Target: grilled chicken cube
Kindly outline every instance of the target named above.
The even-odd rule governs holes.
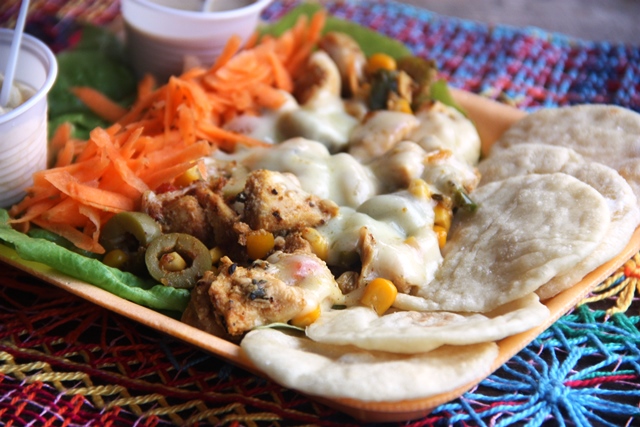
[[[242,193],[244,201],[243,221],[253,230],[263,229],[276,234],[286,234],[286,232],[299,230],[308,227],[313,227],[324,223],[333,216],[337,215],[338,207],[335,203],[328,200],[324,200],[301,189],[298,179],[291,174],[262,170],[256,170],[249,175]]]
[[[276,323],[285,323],[297,316],[314,310],[322,304],[330,304],[340,298],[341,293],[330,271],[324,262],[312,254],[304,253],[287,254],[279,252],[269,257],[266,261],[256,261],[248,267],[243,267],[233,262],[227,257],[223,257],[217,273],[212,271],[205,274],[198,287],[208,287],[208,295],[212,310],[203,309],[202,304],[194,301],[198,296],[192,297],[189,321],[194,321],[193,312],[206,316],[213,312],[219,325],[223,327],[227,333],[233,336],[241,335],[256,327]]]

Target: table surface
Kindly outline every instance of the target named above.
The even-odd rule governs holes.
[[[523,27],[532,26],[555,32],[559,32],[587,40],[634,43],[640,43],[640,34],[637,30],[637,19],[640,14],[640,2],[625,0],[535,0],[473,0],[398,0],[402,2],[425,8],[443,15],[453,16],[485,23],[489,25],[497,24]]]
[[[116,426],[201,425],[360,425],[357,420],[228,364],[204,352],[78,298],[0,262],[0,425],[112,425]],[[439,425],[602,425],[619,426],[640,424],[640,302],[635,294],[638,287],[640,255],[636,255],[601,285],[596,294],[562,318],[486,380],[460,398],[439,407],[422,419],[388,425],[422,426]],[[640,47],[627,44],[586,41],[535,29],[485,24],[447,17],[408,5],[386,1],[326,1],[327,9],[337,16],[358,22],[404,42],[414,53],[436,59],[442,74],[454,86],[525,110],[583,103],[611,103],[640,111]],[[79,21],[106,26],[119,17],[118,0],[34,1],[26,29],[59,51],[79,36]],[[265,21],[274,21],[297,5],[297,1],[276,1],[262,14]],[[0,24],[11,27],[19,1],[5,1],[0,7]]]

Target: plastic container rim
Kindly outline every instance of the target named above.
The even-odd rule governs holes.
[[[182,17],[187,17],[191,19],[207,21],[216,16],[222,20],[227,19],[231,19],[248,14],[252,13],[265,8],[265,7],[274,0],[257,0],[246,6],[234,9],[222,11],[193,11],[173,8],[152,2],[148,0],[127,0],[133,3],[136,3],[157,11]]]
[[[34,106],[44,98],[45,100],[57,77],[58,67],[57,61],[53,52],[40,40],[30,35],[25,33],[20,47],[20,52],[30,50],[33,54],[46,60],[49,64],[43,64],[47,69],[47,75],[44,84],[36,90],[35,94],[26,101],[11,111],[0,115],[0,124],[5,123],[15,118],[24,113]],[[0,42],[8,41],[10,44],[14,30],[0,28]]]

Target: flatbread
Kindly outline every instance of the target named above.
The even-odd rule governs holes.
[[[635,158],[631,158],[623,162],[618,165],[617,170],[623,178],[625,178],[631,187],[640,203],[640,159]]]
[[[533,293],[509,304],[498,312],[485,315],[477,313],[473,314],[461,314],[449,312],[399,311],[379,316],[369,307],[356,306],[341,310],[334,310],[324,313],[306,329],[307,336],[315,341],[329,344],[344,345],[350,344],[364,349],[406,353],[426,352],[447,344],[452,345],[466,345],[499,340],[508,336],[528,330],[542,323],[549,315],[549,309],[539,302],[538,296]]]
[[[593,252],[604,238],[610,223],[610,213],[605,198],[592,187],[567,174],[556,173],[543,175],[535,174],[514,177],[480,186],[471,194],[479,205],[477,212],[459,215],[450,231],[450,238],[443,250],[443,262],[432,283],[418,290],[417,295],[429,300],[429,310],[486,312],[527,295],[534,291],[557,275],[563,274]]]
[[[542,300],[547,299],[574,285],[592,270],[608,261],[623,250],[640,220],[640,210],[636,196],[627,181],[615,170],[603,164],[586,160],[572,149],[542,144],[519,144],[496,152],[479,163],[478,168],[482,175],[481,184],[504,179],[510,176],[562,172],[575,177],[591,186],[604,196],[610,209],[611,221],[606,237],[594,252],[565,274],[555,277],[537,291]]]
[[[531,174],[543,174],[561,172],[568,164],[585,163],[585,158],[572,149],[566,147],[556,146],[539,143],[522,143],[499,150],[492,151],[489,156],[481,160],[477,167],[481,177],[479,185],[502,180],[510,177]]]
[[[350,398],[366,401],[388,402],[428,397],[456,389],[488,375],[498,354],[498,347],[494,342],[465,346],[444,346],[430,352],[409,355],[365,350],[352,346],[329,345],[315,342],[303,336],[296,336],[272,329],[258,329],[248,333],[241,343],[241,348],[258,369],[283,386],[311,395],[317,395],[330,398]]]
[[[605,164],[621,172],[624,177],[628,179],[640,201],[640,175],[626,175],[622,171],[624,165],[627,170],[640,169],[640,114],[632,110],[617,106],[600,104],[583,105],[544,109],[531,113],[511,126],[492,147],[491,152],[521,143],[541,143],[571,148],[587,159]]]

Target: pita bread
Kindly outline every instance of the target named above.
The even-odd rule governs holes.
[[[531,113],[511,126],[493,146],[491,152],[522,143],[541,143],[571,148],[587,159],[605,164],[619,171],[626,178],[634,181],[630,183],[640,201],[640,183],[638,175],[625,176],[621,170],[625,162],[640,163],[640,113],[619,106],[599,104],[583,105],[544,109]],[[627,165],[628,169],[640,168],[640,165],[634,167]]]
[[[492,151],[490,155],[480,161],[477,167],[481,177],[479,186],[492,182],[499,181],[510,177],[531,174],[543,174],[560,172],[569,164],[582,163],[586,160],[574,150],[569,148],[537,143],[523,143],[500,150]]]
[[[396,401],[428,397],[456,389],[490,374],[492,364],[498,354],[498,347],[494,342],[465,346],[444,346],[430,352],[409,355],[365,350],[352,346],[331,345],[315,342],[303,336],[296,336],[272,329],[258,329],[248,333],[241,343],[241,348],[258,369],[283,386],[311,395],[317,395],[330,398],[350,398],[366,401]]]
[[[611,222],[605,238],[595,251],[567,273],[554,278],[537,291],[542,300],[547,299],[574,285],[592,270],[608,261],[624,249],[640,220],[640,210],[636,196],[627,181],[615,170],[603,164],[586,160],[572,149],[542,144],[519,144],[497,152],[481,162],[478,167],[482,177],[481,184],[504,179],[510,176],[562,172],[575,177],[591,186],[604,196],[610,210]]]
[[[619,164],[617,169],[621,176],[628,182],[635,194],[640,202],[640,158],[636,159],[632,158]]]
[[[542,323],[550,315],[547,307],[540,303],[536,294],[532,294],[509,304],[498,312],[486,315],[480,314],[460,314],[448,312],[398,311],[379,316],[369,307],[355,306],[342,310],[335,310],[324,313],[306,329],[307,336],[315,341],[329,344],[344,345],[350,344],[364,349],[386,351],[398,353],[411,353],[426,352],[446,344],[453,345],[464,345],[499,340],[506,337],[532,328]]]
[[[610,215],[605,198],[590,186],[567,174],[556,173],[543,175],[535,174],[513,177],[481,186],[471,194],[480,207],[476,213],[459,215],[450,232],[450,238],[443,250],[443,263],[432,282],[417,291],[417,295],[429,300],[429,310],[487,312],[503,304],[523,297],[534,291],[557,275],[563,274],[593,252],[602,241],[610,225]]]

